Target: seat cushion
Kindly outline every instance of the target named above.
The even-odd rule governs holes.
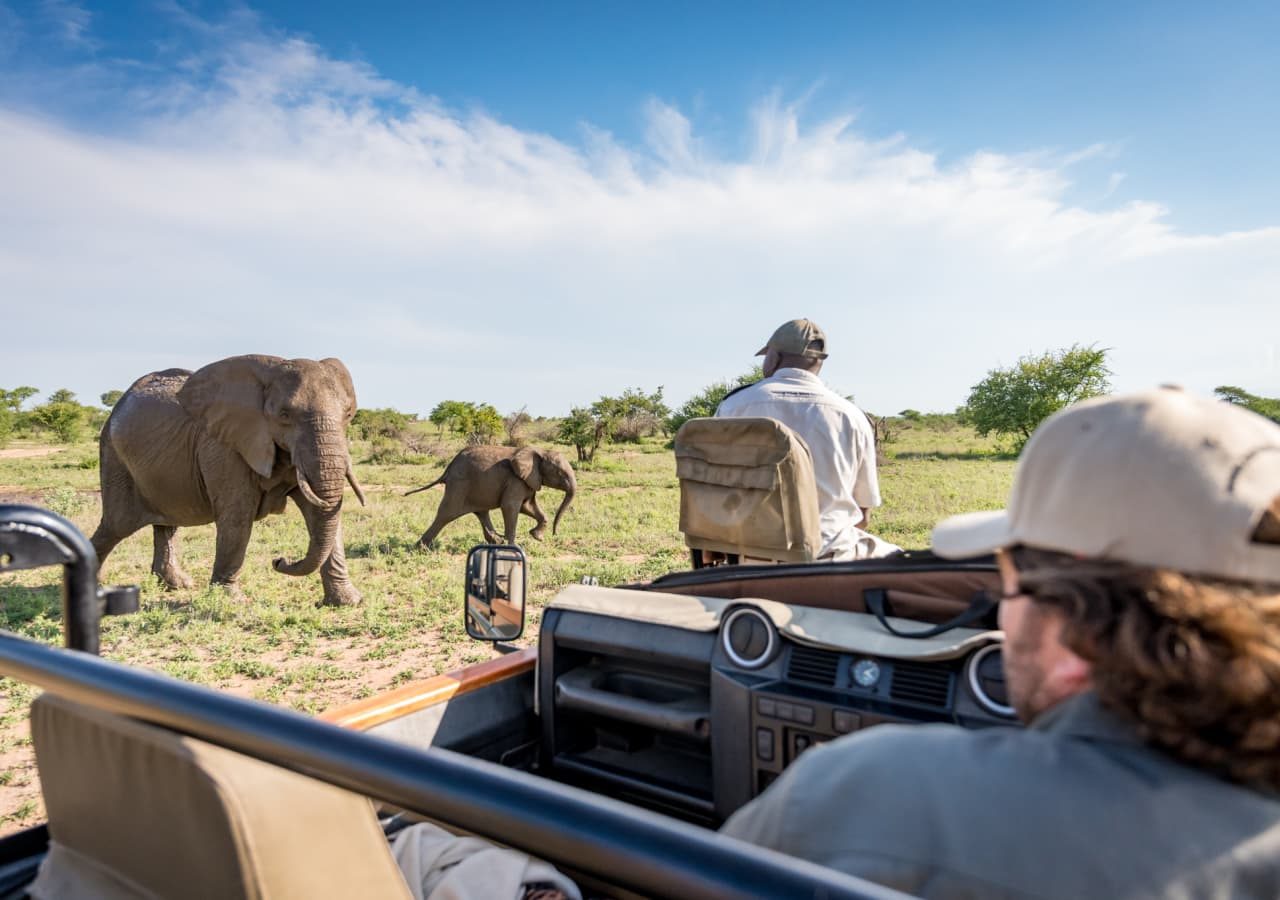
[[[48,866],[74,866],[85,860],[83,878],[107,878],[144,896],[197,898],[360,897],[407,898],[409,894],[367,798],[234,752],[46,693],[32,703],[32,733],[53,843],[67,851],[51,854]],[[35,886],[69,883],[55,873],[42,873]]]

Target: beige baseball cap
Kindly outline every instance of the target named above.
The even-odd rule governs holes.
[[[763,356],[771,349],[781,352],[819,359],[827,359],[825,334],[819,326],[811,320],[802,318],[789,321],[780,326],[769,339],[765,346],[754,355]]]
[[[1280,424],[1230,404],[1169,388],[1080,402],[1048,418],[1034,433],[1020,456],[1007,510],[965,514],[944,520],[933,531],[933,550],[944,558],[967,558],[1018,545],[1226,579],[1280,583],[1280,545],[1276,531],[1280,513]]]

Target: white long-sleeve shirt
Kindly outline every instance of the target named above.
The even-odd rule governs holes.
[[[822,542],[821,556],[843,556],[851,552],[864,533],[858,527],[864,518],[862,509],[881,505],[875,459],[874,432],[865,415],[852,403],[828,388],[817,376],[802,369],[781,368],[771,376],[726,397],[715,414],[724,417],[769,417],[782,422],[803,438],[811,450],[818,493]]]

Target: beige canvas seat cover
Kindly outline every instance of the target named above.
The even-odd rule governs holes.
[[[731,553],[763,560],[806,561],[816,558],[820,548],[819,505],[810,449],[796,433],[775,419],[760,417],[736,418],[694,418],[685,423],[675,437],[675,455],[681,490],[680,527],[688,548]]]
[[[32,734],[49,821],[51,850],[31,891],[32,897],[159,898],[408,898],[410,894],[367,798],[204,742],[45,694],[32,703]]]

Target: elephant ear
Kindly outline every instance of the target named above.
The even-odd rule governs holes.
[[[540,454],[536,449],[529,447],[518,449],[509,462],[518,477],[529,486],[531,490],[538,491],[543,483],[540,468]]]
[[[178,394],[179,403],[192,418],[200,422],[214,438],[235,450],[254,471],[265,478],[271,476],[275,455],[275,447],[264,411],[265,385],[268,374],[266,358],[250,356],[231,357],[206,366],[192,374]]]
[[[348,421],[354,416],[357,409],[357,401],[353,381],[347,368],[338,358],[325,358],[319,362],[330,371],[345,395],[345,413]]]

